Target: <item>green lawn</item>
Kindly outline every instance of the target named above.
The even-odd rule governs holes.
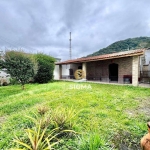
[[[140,140],[141,136],[147,132],[146,123],[150,118],[148,112],[150,112],[150,89],[137,87],[127,86],[108,85],[89,83],[60,82],[55,82],[47,84],[30,84],[26,85],[26,89],[22,91],[20,85],[6,86],[0,87],[0,149],[5,150],[9,149],[13,145],[12,141],[15,134],[19,136],[23,133],[23,129],[28,127],[28,120],[24,116],[33,114],[31,112],[35,112],[38,106],[46,106],[53,109],[59,106],[59,107],[72,108],[76,110],[77,114],[75,120],[76,124],[74,128],[79,133],[86,139],[92,135],[97,134],[101,139],[105,148],[109,146],[108,145],[113,147],[112,141],[115,140],[115,144],[119,135],[119,140],[122,138],[126,138],[126,136],[138,145]],[[129,132],[129,135],[125,134]],[[78,142],[77,138],[75,142]]]

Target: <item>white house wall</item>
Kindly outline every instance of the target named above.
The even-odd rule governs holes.
[[[54,80],[58,80],[59,78],[59,65],[55,65],[54,72]]]
[[[60,75],[59,74],[59,65],[55,65],[54,72],[53,71],[54,79],[54,80],[58,80]],[[56,62],[60,62],[62,60],[59,58],[55,58]]]
[[[69,75],[69,73],[70,65],[62,65],[62,75]]]
[[[60,78],[59,69],[59,65],[55,65],[54,72],[54,80],[58,80]],[[62,75],[67,75],[68,77],[69,73],[70,65],[62,65]]]
[[[60,65],[55,65],[54,72],[54,80],[56,80],[60,79],[59,66]],[[70,65],[62,65],[62,75],[68,76],[69,74]]]
[[[77,70],[79,66],[82,66],[79,64],[68,64],[66,65],[62,65],[62,75],[69,75],[69,69],[73,69],[73,73]]]
[[[69,69],[73,69],[73,75],[75,72],[78,68],[78,67],[82,65],[83,64],[68,64],[66,65],[62,65],[62,75],[65,76],[69,76]],[[54,80],[58,80],[60,76],[59,71],[59,65],[55,65],[54,72]]]
[[[144,55],[140,56],[140,71],[150,71],[150,49],[149,49],[145,51]]]
[[[150,64],[150,49],[149,49],[145,51],[145,65],[146,65]]]

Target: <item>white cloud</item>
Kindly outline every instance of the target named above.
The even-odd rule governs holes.
[[[122,40],[128,38],[143,36],[150,36],[150,18],[149,20],[150,8],[149,10],[150,0],[141,1],[133,0],[132,1],[128,0],[104,0],[94,0],[90,1],[86,0],[63,0],[59,1],[51,0],[52,1],[46,0],[25,0],[17,0],[13,1],[7,0],[0,0],[0,11],[1,9],[0,18],[1,21],[0,26],[0,48],[3,49],[3,47],[10,47],[23,48],[27,51],[32,51],[34,52],[41,51],[45,53],[50,54],[55,57],[58,57],[64,60],[69,58],[69,32],[72,31],[72,57],[76,58],[84,56],[94,52],[118,40]]]

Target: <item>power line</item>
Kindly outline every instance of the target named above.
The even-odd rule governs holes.
[[[5,42],[9,44],[14,47],[18,47],[19,44],[20,46],[20,44],[13,42],[1,36],[0,35],[0,40]],[[28,46],[24,46],[22,45],[23,48],[27,49],[31,49],[36,51],[40,51],[32,47]],[[20,47],[20,49],[21,49],[21,48]]]
[[[15,45],[9,42],[0,36],[0,40],[1,40],[11,45],[17,47]]]

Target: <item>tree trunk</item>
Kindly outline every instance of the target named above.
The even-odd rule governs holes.
[[[25,88],[23,83],[22,88],[23,91]]]

